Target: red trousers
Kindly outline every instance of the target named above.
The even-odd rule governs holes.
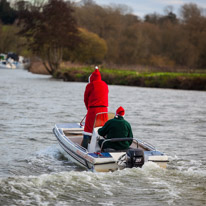
[[[97,113],[106,112],[108,112],[108,108],[106,107],[93,107],[88,109],[85,123],[84,131],[92,134],[94,125],[95,118]],[[105,118],[104,122],[105,122],[108,120]],[[101,126],[103,126],[102,124]]]

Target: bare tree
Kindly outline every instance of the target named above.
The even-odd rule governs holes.
[[[191,3],[189,4],[185,4],[181,7],[180,12],[180,14],[184,22],[187,22],[193,18],[199,18],[201,15],[202,11],[203,10],[196,5],[196,4]]]
[[[62,0],[50,0],[42,6],[33,6],[28,10],[21,11],[20,20],[21,18],[22,28],[19,34],[26,37],[29,43],[29,47],[36,55],[40,56],[45,67],[50,74],[52,74],[58,69],[61,62],[62,61],[63,51],[64,48],[71,48],[75,46],[79,42],[78,33],[76,22],[72,15],[73,10],[70,3],[66,2]]]

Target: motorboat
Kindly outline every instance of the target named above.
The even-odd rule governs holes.
[[[10,52],[7,54],[5,54],[1,53],[0,56],[0,69],[25,69],[29,67],[30,63],[29,59],[25,58],[22,56],[18,56],[17,54]]]
[[[0,69],[14,69],[17,67],[12,63],[9,62],[5,60],[4,61],[0,61]]]
[[[89,144],[87,149],[81,146],[82,138],[83,140],[84,123],[80,122],[81,123],[63,123],[55,124],[53,131],[61,147],[70,160],[78,165],[87,169],[94,172],[105,172],[114,171],[120,169],[136,167],[141,167],[147,162],[153,162],[163,168],[167,167],[168,160],[168,156],[161,152],[156,150],[154,146],[148,143],[137,138],[124,138],[124,137],[109,139],[105,139],[100,149],[98,141],[104,137],[98,136],[98,129],[103,126],[106,121],[114,117],[113,113],[102,112],[104,113],[98,113],[95,120],[91,140]],[[132,141],[132,143],[127,150],[118,151],[111,148],[103,149],[103,144],[108,141],[116,142],[119,141]]]

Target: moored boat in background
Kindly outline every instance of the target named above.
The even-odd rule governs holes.
[[[0,61],[0,69],[15,69],[16,67],[14,64],[4,60],[5,61]]]
[[[19,56],[14,53],[11,52],[7,54],[0,54],[0,69],[26,69],[30,64],[30,63],[29,59],[22,57],[24,56]]]

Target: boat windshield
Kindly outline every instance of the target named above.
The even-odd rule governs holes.
[[[113,119],[115,115],[114,113],[103,112],[101,113],[96,114],[95,122],[94,123],[94,127],[92,128],[98,127],[102,127],[109,119]]]

